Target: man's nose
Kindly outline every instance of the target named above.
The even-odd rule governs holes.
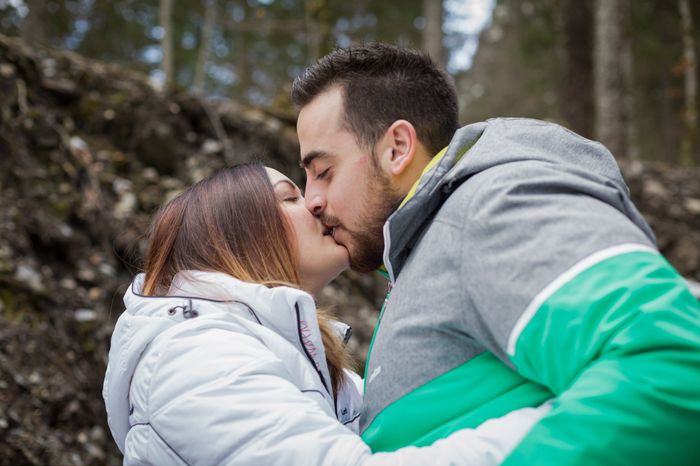
[[[307,183],[305,193],[305,205],[307,209],[314,215],[318,217],[322,214],[326,206],[326,202],[325,197],[322,192],[315,187],[313,183]]]

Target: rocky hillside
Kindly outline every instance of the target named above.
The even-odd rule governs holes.
[[[700,168],[680,168],[659,164],[630,162],[621,164],[623,173],[632,193],[632,197],[638,207],[655,232],[659,248],[674,266],[686,277],[696,282],[700,281]],[[697,296],[700,290],[694,284],[694,290]]]
[[[143,237],[151,212],[166,199],[223,165],[260,157],[301,181],[296,162],[298,152],[292,122],[260,111],[207,102],[186,92],[160,93],[153,89],[144,77],[116,67],[85,60],[70,53],[30,49],[21,42],[0,36],[0,464],[19,465],[122,464],[107,428],[100,392],[112,326],[122,308],[121,295],[138,267],[144,244]],[[686,276],[700,277],[700,172],[629,163],[623,167],[634,196],[657,233],[662,250]],[[332,303],[337,314],[355,328],[354,351],[363,359],[385,286],[375,278],[347,273],[324,292],[323,302]]]
[[[113,323],[122,310],[121,295],[139,265],[149,215],[166,199],[223,165],[260,158],[300,180],[293,124],[263,113],[226,104],[212,104],[183,91],[165,95],[154,90],[144,77],[113,66],[88,61],[69,53],[30,49],[21,42],[0,36],[0,289],[0,463],[9,465],[32,464],[121,464],[121,460],[107,428],[101,396],[101,383]],[[377,280],[348,275],[326,290],[324,297],[357,329],[356,351],[364,352],[373,323]]]

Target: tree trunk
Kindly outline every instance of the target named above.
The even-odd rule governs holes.
[[[629,22],[625,22],[623,29],[622,52],[621,60],[622,64],[623,86],[624,91],[623,104],[625,131],[625,138],[626,156],[630,159],[640,159],[640,151],[638,138],[635,97],[635,93],[636,85],[635,80],[634,59],[632,45],[632,37]],[[630,12],[631,0],[622,0],[623,16],[628,19]]]
[[[205,7],[204,22],[202,28],[200,43],[194,77],[192,86],[194,91],[200,93],[204,92],[206,77],[206,65],[208,61],[211,48],[211,43],[216,20],[216,0],[205,0]]]
[[[594,75],[595,83],[596,137],[617,157],[625,157],[624,90],[624,85],[621,59],[623,48],[623,41],[621,24],[623,18],[621,0],[597,0],[595,4],[595,14]]]
[[[305,0],[305,7],[306,34],[307,42],[307,62],[310,64],[314,63],[319,57],[320,53],[320,37],[319,26],[315,20],[313,12],[315,5],[315,0]]]
[[[330,4],[328,0],[316,0],[317,8],[316,15],[319,26],[320,36],[319,34],[320,41],[319,57],[327,54],[334,48],[334,41],[332,40],[331,13]]]
[[[249,58],[249,44],[248,35],[250,32],[246,28],[241,26],[250,20],[251,10],[246,0],[240,4],[244,11],[244,21],[237,25],[234,45],[235,55],[235,71],[237,78],[234,88],[234,98],[242,102],[248,102],[248,91],[252,82],[252,73]]]
[[[563,4],[564,10],[564,27],[566,58],[566,80],[564,87],[563,112],[567,122],[574,131],[588,138],[593,137],[594,110],[593,87],[593,11],[591,1],[567,0]]]
[[[251,74],[251,69],[248,58],[247,52],[244,47],[247,45],[247,40],[244,33],[241,33],[239,37],[239,44],[244,48],[244,51],[238,54],[235,61],[235,68],[237,79],[235,86],[237,89],[236,96],[243,102],[248,102],[248,91],[252,83]]]
[[[698,73],[695,49],[695,42],[693,32],[693,26],[689,0],[679,0],[683,41],[684,54],[685,94],[685,108],[683,113],[684,129],[681,145],[681,151],[680,158],[681,164],[687,166],[692,165],[695,161],[694,153],[698,130],[697,125],[697,73]]]
[[[164,89],[171,89],[174,83],[173,66],[173,48],[172,25],[172,14],[173,0],[159,0],[159,17],[160,25],[163,29],[163,33],[161,41],[162,59],[161,64],[161,68],[164,78]]]
[[[30,44],[37,46],[44,46],[48,45],[48,36],[47,29],[49,24],[48,17],[48,13],[45,0],[26,0],[26,4],[28,9],[28,13],[24,20],[21,32],[23,38]]]
[[[678,147],[678,131],[675,123],[676,113],[672,99],[672,91],[673,87],[672,82],[671,70],[665,67],[659,67],[658,74],[659,87],[656,92],[654,104],[658,110],[659,116],[658,120],[660,125],[658,131],[660,135],[659,142],[660,146],[658,147],[654,159],[678,163],[679,152],[675,152],[674,148]]]
[[[442,0],[423,0],[423,16],[425,20],[425,26],[422,37],[422,48],[440,67],[445,68],[445,56],[443,42],[443,4]]]
[[[307,50],[308,61],[310,64],[315,62],[328,51],[329,47],[331,34],[330,19],[330,10],[327,0],[306,0],[305,5],[305,15],[307,38],[308,45]]]

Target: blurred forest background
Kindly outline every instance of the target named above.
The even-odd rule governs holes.
[[[400,2],[360,0],[349,2],[326,0],[0,0],[0,32],[23,37],[31,44],[67,49],[88,57],[119,64],[146,73],[160,86],[187,88],[215,99],[232,99],[239,103],[290,113],[288,94],[290,81],[309,64],[337,46],[366,41],[382,41],[423,49],[452,72],[461,95],[461,121],[465,123],[493,116],[527,116],[559,122],[581,134],[603,141],[617,157],[696,165],[700,159],[698,139],[698,84],[697,45],[700,41],[697,16],[700,5],[692,0],[407,0]]]
[[[149,217],[163,201],[222,166],[262,157],[303,185],[294,126],[296,115],[289,102],[290,83],[304,68],[333,48],[366,41],[383,41],[426,51],[453,76],[460,99],[460,118],[464,124],[496,116],[523,116],[551,120],[606,144],[617,158],[636,204],[654,229],[660,250],[687,279],[700,281],[700,140],[698,136],[698,55],[700,40],[700,4],[695,0],[408,0],[401,2],[353,0],[0,0],[0,465],[122,464],[109,432],[100,389],[113,325],[122,310],[121,296],[140,265]],[[325,289],[320,299],[355,329],[350,349],[356,353],[360,373],[387,284],[380,278],[347,272]]]

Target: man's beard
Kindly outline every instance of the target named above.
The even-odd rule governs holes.
[[[402,197],[390,186],[389,181],[377,168],[371,172],[367,195],[364,200],[364,207],[365,215],[362,226],[356,230],[351,231],[344,228],[350,238],[349,242],[345,245],[349,255],[350,267],[355,271],[363,273],[374,271],[382,264],[384,247],[383,226],[388,217],[396,210],[402,201]],[[337,224],[338,222],[329,221],[324,223]]]

